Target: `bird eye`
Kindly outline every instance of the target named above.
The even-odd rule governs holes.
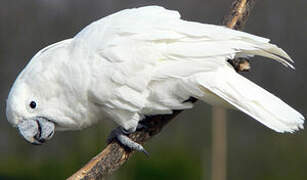
[[[37,108],[36,107],[36,102],[35,101],[31,101],[30,103],[30,107],[33,109]]]

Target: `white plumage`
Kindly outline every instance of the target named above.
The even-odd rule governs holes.
[[[39,116],[46,117],[56,124],[56,128],[65,130],[80,129],[91,125],[104,117],[110,118],[127,130],[134,130],[141,119],[146,115],[169,114],[172,110],[193,108],[193,104],[185,101],[192,96],[213,105],[220,105],[240,110],[272,129],[279,132],[291,132],[303,128],[304,118],[301,114],[276,97],[237,73],[226,60],[236,57],[244,57],[258,55],[273,59],[288,67],[294,68],[291,64],[292,60],[283,50],[272,44],[267,39],[220,26],[197,23],[181,20],[178,12],[169,10],[156,6],[149,6],[140,8],[124,10],[101,19],[91,24],[71,39],[54,44],[40,51],[30,62],[17,79],[10,93],[7,106],[7,115],[9,120],[14,126],[24,119]],[[30,110],[27,106],[31,99],[38,101],[38,109]]]

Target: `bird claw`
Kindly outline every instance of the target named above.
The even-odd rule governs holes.
[[[149,153],[145,150],[143,146],[135,142],[128,137],[129,133],[120,127],[117,128],[113,130],[112,131],[107,140],[108,143],[110,143],[115,139],[121,144],[125,147],[130,149],[131,150],[135,150],[141,152],[142,152],[148,157],[149,157]],[[142,128],[144,128],[143,126]]]

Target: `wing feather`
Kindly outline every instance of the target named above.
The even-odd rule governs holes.
[[[206,94],[200,86],[215,94],[208,99],[213,99],[218,96],[242,111],[248,114],[269,127],[280,132],[297,130],[303,123],[303,116],[276,97],[234,72],[230,72],[226,60],[239,56],[246,57],[257,55],[273,59],[288,67],[294,68],[292,64],[292,59],[281,49],[270,43],[268,39],[220,26],[191,22],[180,19],[180,14],[176,11],[171,11],[155,5],[146,7],[124,10],[96,21],[77,34],[74,39],[81,41],[89,47],[97,56],[103,62],[99,73],[99,67],[96,73],[97,77],[101,77],[94,86],[99,90],[108,87],[114,91],[108,93],[97,90],[95,97],[104,103],[108,103],[109,112],[118,118],[119,123],[125,124],[126,118],[132,118],[134,123],[145,114],[171,113],[173,109],[181,109],[192,108],[191,104],[183,102],[190,96]],[[188,79],[197,75],[197,83],[188,84]],[[242,88],[249,89],[243,92]]]

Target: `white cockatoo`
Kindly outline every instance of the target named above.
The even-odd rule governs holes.
[[[136,150],[145,151],[142,147],[131,140],[125,135],[135,131],[139,123],[145,116],[170,114],[175,110],[191,109],[194,104],[187,100],[191,97],[198,99],[212,105],[223,106],[242,111],[266,126],[278,132],[293,132],[303,127],[304,118],[300,113],[272,94],[237,73],[227,60],[239,57],[250,57],[256,55],[267,57],[275,60],[287,67],[293,68],[291,58],[281,49],[270,43],[268,39],[220,26],[187,21],[181,19],[179,12],[156,6],[148,6],[123,10],[103,18],[90,24],[74,37],[51,45],[39,51],[19,75],[11,89],[7,101],[6,115],[8,120],[28,142],[35,144],[41,144],[52,137],[55,130],[79,130],[90,126],[102,119],[108,118],[116,122],[122,129],[115,135],[121,143]]]

